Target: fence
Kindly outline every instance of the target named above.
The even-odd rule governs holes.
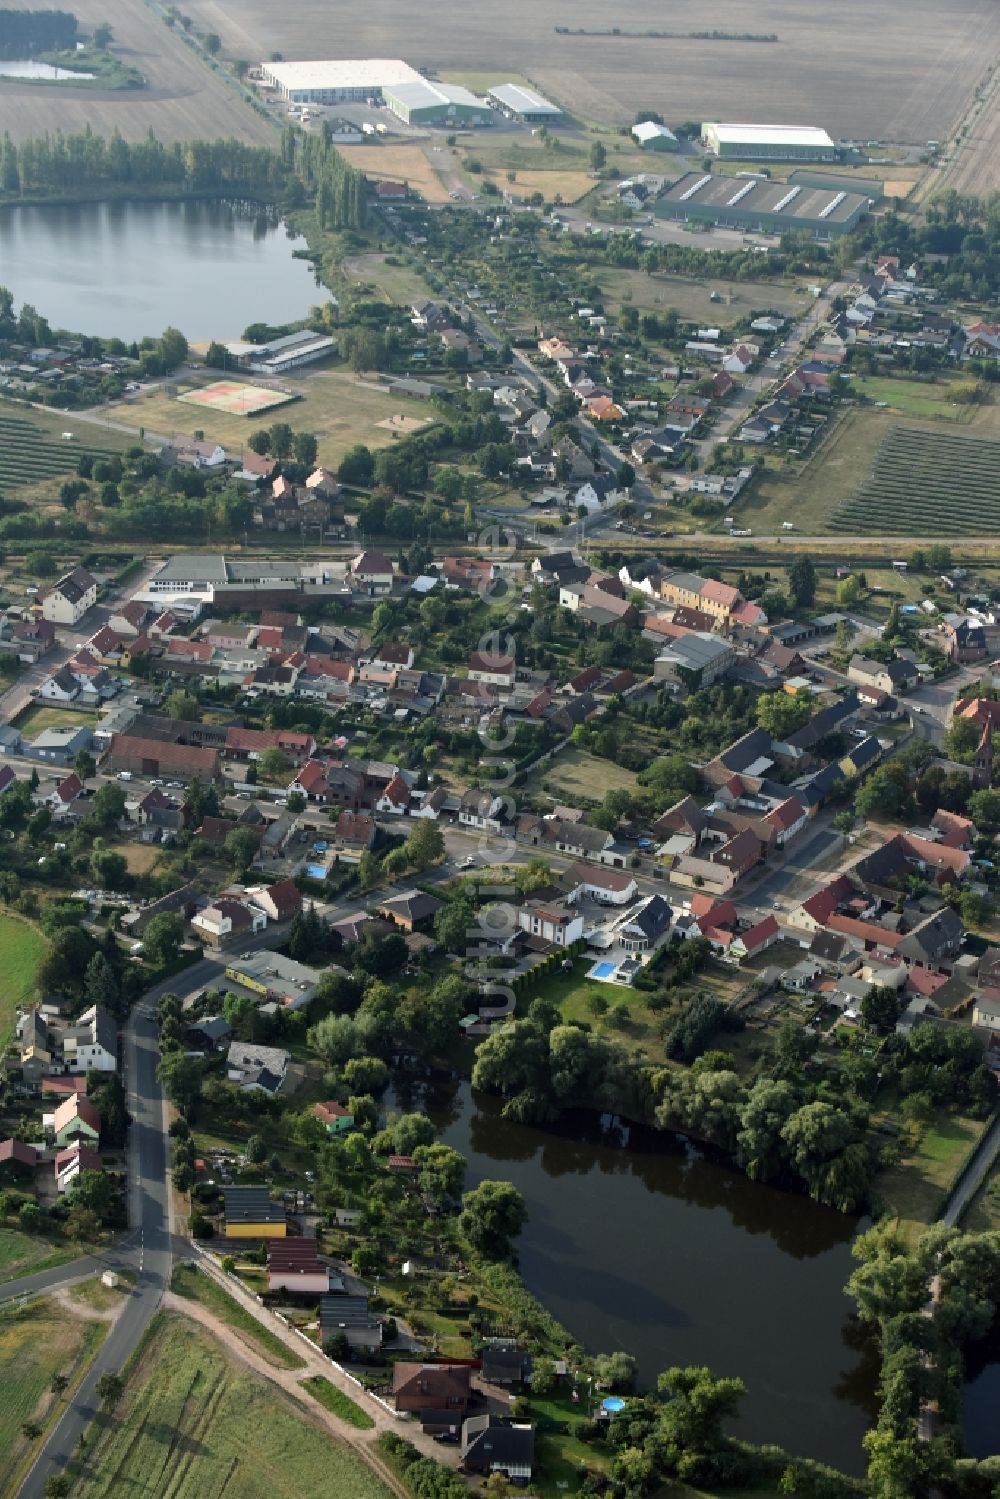
[[[401,1415],[383,1399],[371,1391],[351,1372],[331,1357],[283,1315],[265,1306],[259,1294],[249,1292],[237,1276],[217,1265],[213,1257],[196,1242],[191,1240],[191,1245],[198,1257],[194,1262],[200,1270],[211,1278],[221,1278],[229,1282],[244,1296],[251,1296],[267,1312],[303,1341],[312,1353],[326,1360],[367,1397],[376,1402],[387,1414],[402,1421]]]

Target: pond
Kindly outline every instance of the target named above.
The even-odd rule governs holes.
[[[1000,1422],[997,1417],[1000,1406],[1000,1319],[989,1334],[969,1347],[965,1353],[965,1379],[962,1404],[962,1421],[964,1444],[968,1455],[980,1459],[1000,1454]]]
[[[324,299],[310,264],[292,254],[305,245],[272,216],[252,207],[217,201],[173,202],[117,202],[79,205],[0,208],[0,283],[12,292],[16,307],[29,302],[54,328],[131,340],[158,334],[168,325],[180,328],[192,342],[238,339],[249,322],[280,324],[301,319],[312,304]]]
[[[653,1383],[658,1371],[672,1364],[709,1364],[718,1375],[739,1375],[748,1387],[737,1432],[751,1441],[780,1443],[790,1451],[823,1460],[855,1474],[864,1471],[862,1438],[874,1415],[878,1352],[860,1329],[843,1288],[853,1266],[850,1249],[858,1222],[797,1196],[759,1185],[675,1135],[637,1129],[604,1128],[598,1115],[580,1114],[547,1131],[503,1121],[498,1099],[473,1093],[465,1082],[429,1094],[397,1099],[398,1107],[425,1106],[447,1142],[467,1155],[470,1187],[486,1177],[513,1181],[527,1200],[530,1218],[518,1244],[520,1270],[528,1287],[590,1351],[628,1350],[637,1357],[642,1382]]]
[[[25,60],[18,61],[0,60],[0,78],[6,77],[20,79],[53,81],[80,80],[89,80],[96,77],[95,73],[68,69],[45,63]]]

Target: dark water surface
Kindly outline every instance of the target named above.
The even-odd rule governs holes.
[[[218,202],[114,202],[93,204],[0,208],[0,283],[12,292],[16,307],[28,301],[56,328],[131,340],[160,333],[168,324],[180,328],[191,341],[237,339],[251,321],[281,323],[302,318],[311,304],[322,300],[310,264],[291,255],[304,241],[291,239],[283,225],[253,208]]]
[[[605,1132],[597,1115],[578,1115],[551,1131],[515,1125],[500,1118],[500,1100],[476,1094],[465,1083],[398,1102],[426,1108],[448,1142],[469,1159],[469,1186],[487,1178],[512,1180],[525,1197],[531,1217],[518,1245],[521,1274],[530,1290],[592,1352],[625,1348],[637,1357],[643,1383],[671,1364],[708,1364],[718,1375],[739,1375],[748,1387],[738,1432],[749,1440],[774,1442],[855,1473],[863,1471],[861,1439],[873,1416],[877,1353],[860,1331],[843,1288],[853,1266],[850,1249],[858,1221],[817,1206],[804,1198],[756,1184],[722,1162],[710,1159],[677,1136],[634,1129]]]

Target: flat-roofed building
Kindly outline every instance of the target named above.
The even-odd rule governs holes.
[[[839,159],[841,152],[826,131],[817,127],[743,123],[705,122],[702,126],[702,142],[708,150],[721,158],[776,161],[794,160],[831,162]]]
[[[487,90],[487,98],[492,105],[508,117],[527,122],[549,123],[562,117],[562,110],[529,87],[513,83],[504,83]]]
[[[331,104],[381,99],[387,88],[419,80],[420,74],[402,59],[365,59],[313,60],[261,63],[260,70],[263,81],[291,103]]]
[[[678,180],[657,200],[654,211],[658,216],[780,235],[788,230],[812,234],[823,240],[852,231],[871,206],[871,199],[845,189],[839,191],[777,181],[758,176],[736,177],[693,171]]]

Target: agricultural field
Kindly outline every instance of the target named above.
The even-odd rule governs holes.
[[[899,426],[899,417],[891,411],[867,406],[846,408],[831,423],[826,436],[812,449],[804,462],[786,466],[772,455],[764,455],[767,467],[735,509],[739,524],[750,526],[757,535],[780,532],[783,520],[792,521],[798,533],[815,536],[827,531],[923,535],[919,530],[907,534],[905,525],[882,524],[869,514],[862,527],[846,523],[841,507],[871,479],[883,441]],[[972,451],[978,438],[1000,443],[1000,406],[989,402],[972,406],[969,418],[957,432],[955,421],[926,421],[912,416],[906,428],[919,434],[930,447],[953,441]],[[917,382],[887,380],[897,399],[905,399],[901,392],[925,388]],[[980,534],[989,534],[988,512],[983,511]]]
[[[226,1493],[245,1499],[390,1499],[390,1491],[347,1446],[334,1440],[309,1419],[305,1398],[301,1404],[232,1362],[209,1335],[174,1316],[161,1319],[139,1362],[113,1418],[98,1423],[95,1438],[72,1488],[78,1499],[115,1499],[124,1492],[138,1499],[169,1493],[173,1499],[195,1499]]]
[[[7,80],[0,81],[0,129],[19,139],[56,131],[75,132],[90,126],[96,133],[111,136],[116,128],[127,138],[140,139],[151,129],[163,141],[237,136],[254,144],[277,145],[277,130],[270,122],[254,112],[235,88],[208,67],[198,52],[184,42],[182,28],[167,28],[156,9],[140,0],[80,0],[73,8],[83,31],[90,31],[97,23],[108,22],[113,30],[113,51],[123,64],[135,67],[147,79],[147,88],[132,90],[100,90],[93,86],[74,89],[64,86],[44,87]],[[237,55],[253,58],[261,54],[252,49]]]
[[[799,317],[810,302],[807,293],[790,282],[738,282],[694,280],[681,276],[602,267],[594,272],[594,279],[600,285],[607,308],[617,315],[623,305],[632,305],[641,313],[674,308],[682,318],[716,326],[726,326],[746,316],[753,310],[768,310],[784,316]]]
[[[348,448],[359,441],[377,449],[394,441],[393,431],[378,424],[397,414],[413,418],[422,423],[433,420],[433,410],[425,403],[363,382],[347,371],[328,368],[283,381],[298,399],[281,410],[280,417],[295,429],[312,432],[318,437],[320,462],[334,467]],[[219,412],[206,412],[161,390],[104,408],[111,419],[143,426],[147,432],[194,434],[203,430],[206,436],[239,453],[253,429],[272,424],[266,413],[255,419]]]
[[[728,119],[770,120],[780,91],[782,119],[822,124],[835,136],[856,137],[859,132],[890,142],[925,143],[928,138],[944,139],[967,105],[979,76],[1000,52],[1000,14],[984,0],[952,0],[943,37],[939,0],[910,0],[902,28],[898,0],[824,11],[789,0],[731,0],[708,16],[700,0],[675,0],[662,15],[652,15],[647,0],[624,0],[611,17],[599,0],[583,0],[564,19],[533,0],[512,0],[506,7],[479,0],[457,7],[449,0],[431,0],[419,7],[397,0],[364,10],[330,7],[325,0],[303,0],[291,11],[256,0],[194,0],[186,7],[199,31],[218,31],[227,57],[260,58],[279,50],[285,57],[402,56],[415,66],[454,76],[479,73],[485,81],[529,75],[539,89],[578,118],[619,125],[630,123],[641,104],[662,110],[671,124],[705,117],[709,102],[725,100]],[[730,32],[778,33],[777,44],[697,40],[683,34],[722,25]],[[606,33],[613,23],[621,36],[558,36],[553,23],[560,18],[577,27]],[[671,38],[647,38],[651,26],[682,34]]]
[[[71,1378],[82,1362],[93,1354],[107,1329],[107,1323],[76,1318],[63,1306],[47,1300],[35,1303],[23,1310],[13,1309],[0,1313],[0,1385],[5,1393],[0,1405],[0,1485],[5,1489],[30,1445],[22,1433],[22,1425],[30,1419],[43,1428],[57,1400],[48,1390],[53,1376],[61,1374]]]
[[[372,179],[383,179],[404,182],[430,203],[445,203],[449,201],[449,190],[433,165],[422,144],[414,143],[401,144],[390,142],[340,146],[338,151],[351,165],[363,171]]]
[[[996,477],[1000,460],[1000,442],[898,426],[894,426],[884,438],[876,454],[871,475],[836,509],[830,523],[846,532],[898,534],[939,538],[963,535],[994,535],[1000,522],[1000,498]]]
[[[3,962],[0,966],[0,1050],[4,1049],[13,1030],[17,1007],[28,1002],[35,995],[38,971],[49,946],[42,933],[25,919],[9,915],[0,915],[0,951],[3,955]]]
[[[68,441],[39,425],[36,421],[12,412],[10,408],[0,409],[0,486],[11,489],[22,487],[48,479],[59,478],[75,471],[78,458],[85,452],[101,456],[109,450],[106,445],[92,444],[75,433],[73,441]],[[69,430],[73,425],[72,413],[62,417],[63,428]]]

